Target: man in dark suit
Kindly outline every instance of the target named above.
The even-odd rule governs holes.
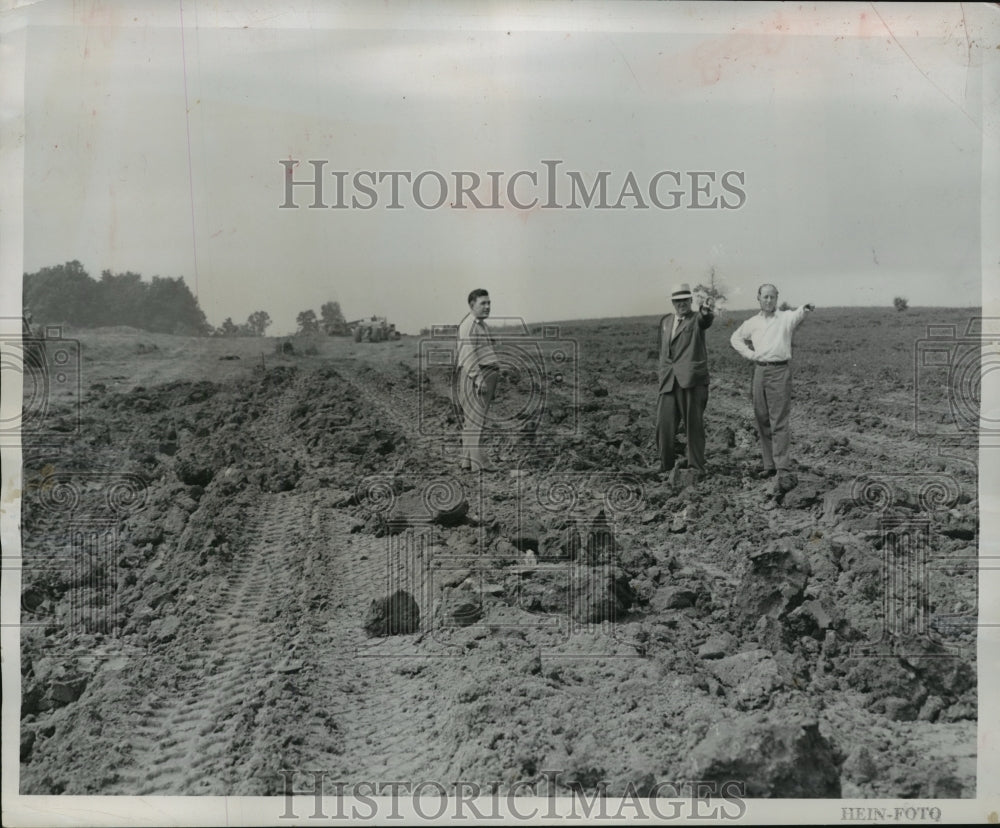
[[[688,283],[681,283],[674,288],[671,295],[674,312],[661,317],[659,325],[659,391],[657,411],[657,441],[661,472],[672,472],[675,462],[674,441],[681,418],[686,422],[688,467],[699,477],[705,470],[705,439],[703,414],[707,404],[709,380],[705,332],[714,320],[712,297],[707,297],[696,314],[692,309],[692,294]]]

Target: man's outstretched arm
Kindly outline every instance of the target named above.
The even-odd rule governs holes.
[[[793,318],[792,327],[797,327],[804,319],[807,313],[812,311],[815,309],[815,305],[811,303],[806,303],[795,310]]]
[[[698,323],[702,329],[706,329],[710,327],[714,320],[714,299],[711,297],[706,297],[699,310]]]

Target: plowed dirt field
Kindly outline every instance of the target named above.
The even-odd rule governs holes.
[[[451,399],[446,337],[358,345],[342,339],[292,340],[294,353],[277,353],[273,340],[196,340],[118,330],[80,332],[79,383],[51,389],[25,438],[22,514],[22,794],[281,794],[288,777],[305,789],[315,769],[342,783],[433,780],[450,789],[460,780],[504,790],[548,776],[563,790],[647,793],[664,780],[738,780],[756,797],[970,797],[975,795],[977,698],[975,650],[978,518],[976,447],[940,364],[919,359],[929,325],[957,325],[957,349],[973,310],[819,310],[799,329],[794,348],[793,477],[782,490],[753,476],[760,463],[749,395],[750,370],[727,344],[733,325],[750,314],[724,314],[709,331],[708,476],[692,486],[658,476],[653,443],[656,318],[605,320],[532,327],[529,336],[510,336],[508,373],[500,385],[489,449],[501,471],[482,475],[457,468],[458,422]]]

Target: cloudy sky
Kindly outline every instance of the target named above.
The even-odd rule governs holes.
[[[55,2],[24,9],[24,272],[78,258],[95,278],[105,269],[185,278],[214,326],[264,308],[275,321],[270,333],[291,332],[297,312],[336,298],[349,318],[385,314],[408,332],[463,316],[467,291],[484,285],[493,295],[495,314],[537,321],[655,313],[664,307],[673,281],[701,282],[714,266],[735,308],[750,308],[758,282],[774,281],[791,304],[888,305],[899,294],[915,305],[980,305],[982,278],[983,75],[976,37],[983,25],[959,5],[846,5],[819,9],[766,5],[742,8],[647,3],[448,6],[317,5],[293,14],[255,2],[252,15],[198,2],[83,7]],[[301,184],[292,190],[298,209],[287,209],[284,160],[298,161],[292,180],[312,179],[312,159],[323,163],[324,208],[311,209],[313,190]],[[608,209],[572,208],[572,171],[588,188],[605,173]],[[356,172],[399,172],[399,209],[393,209],[389,178],[370,197],[354,186]],[[500,207],[456,209],[455,171],[479,175],[479,202]],[[441,208],[423,209],[439,195],[437,172],[449,186]],[[546,161],[556,161],[556,191],[548,193]],[[342,175],[345,209],[335,209],[337,172]],[[639,191],[620,197],[631,173]],[[411,181],[426,171],[417,195]],[[488,172],[500,185],[494,200]]]

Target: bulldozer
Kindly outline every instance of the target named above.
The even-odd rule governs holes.
[[[401,339],[394,323],[388,323],[386,317],[372,316],[371,318],[358,320],[348,323],[351,333],[355,342],[378,342]]]

